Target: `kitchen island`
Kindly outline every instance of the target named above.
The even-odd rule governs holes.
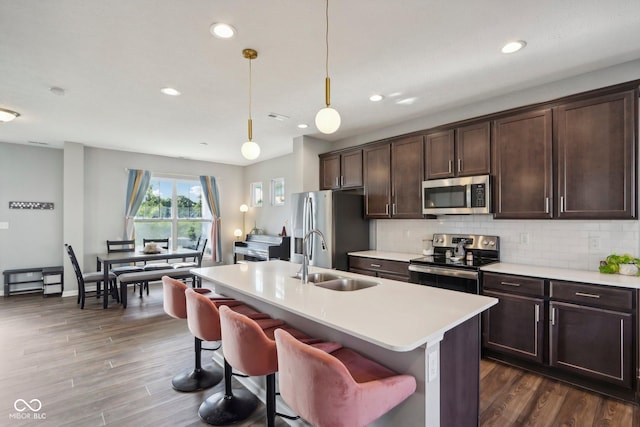
[[[313,284],[301,284],[300,279],[293,278],[301,266],[281,260],[195,269],[191,271],[203,279],[204,286],[213,287],[218,293],[239,299],[316,337],[339,342],[399,372],[414,375],[417,381],[417,389],[415,394],[372,425],[377,426],[401,425],[405,426],[478,425],[480,337],[480,325],[479,314],[498,302],[493,298],[456,292],[379,278],[373,278],[352,273],[310,267],[310,273],[321,272],[376,282],[376,286],[354,291],[338,291],[322,288]],[[255,381],[247,386],[255,392],[263,385]]]

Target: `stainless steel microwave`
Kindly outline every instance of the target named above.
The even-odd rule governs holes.
[[[490,175],[475,176],[424,181],[422,182],[422,208],[423,214],[487,214],[491,213],[491,200]]]

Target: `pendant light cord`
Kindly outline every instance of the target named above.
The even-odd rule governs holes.
[[[326,52],[325,65],[326,71],[326,77],[329,77],[329,22],[329,0],[326,0],[325,16],[326,22],[325,40]]]
[[[251,115],[252,107],[252,60],[253,59],[249,58],[249,111],[248,132],[248,137],[249,141],[252,141],[252,113]]]

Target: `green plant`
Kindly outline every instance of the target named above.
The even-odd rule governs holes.
[[[606,258],[604,262],[600,264],[599,270],[601,273],[614,274],[619,272],[619,264],[634,264],[640,267],[640,259],[628,254],[621,255],[611,254]]]

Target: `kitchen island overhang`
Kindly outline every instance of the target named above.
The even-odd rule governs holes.
[[[469,417],[469,405],[476,406],[479,399],[480,313],[497,303],[494,298],[451,291],[351,273],[311,267],[309,273],[326,272],[349,278],[374,280],[378,285],[354,291],[338,291],[322,288],[311,283],[303,284],[295,276],[301,265],[283,261],[271,261],[193,269],[193,273],[200,277],[220,294],[237,298],[318,338],[337,341],[397,371],[414,375],[418,383],[417,391],[409,399],[372,425],[440,425],[442,408],[447,407],[449,412],[465,414],[459,421]],[[469,379],[468,387],[461,384],[462,376],[477,376]],[[450,401],[457,396],[466,396],[458,402]],[[468,400],[469,394],[476,400],[475,405]],[[459,361],[467,366],[453,366]],[[452,414],[443,414],[449,421]],[[474,417],[472,408],[470,418]]]

